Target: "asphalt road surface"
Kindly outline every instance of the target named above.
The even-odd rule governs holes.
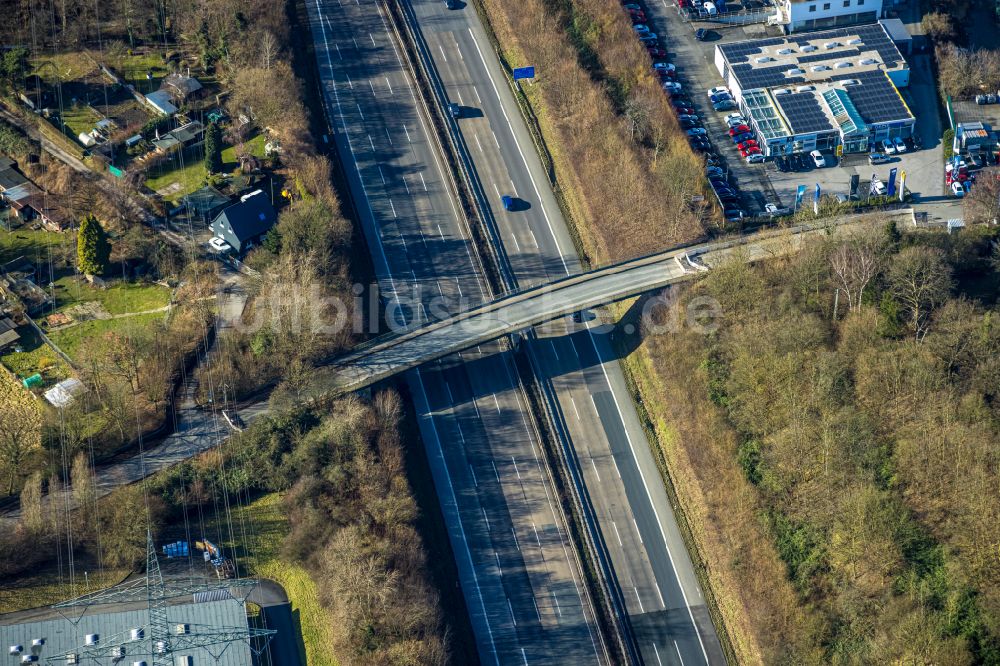
[[[421,429],[445,517],[481,660],[488,664],[605,664],[608,659],[594,624],[593,612],[543,465],[529,413],[515,384],[510,358],[494,343],[412,371],[407,377],[413,393]],[[383,294],[410,297],[416,305],[399,315],[408,323],[426,314],[425,305],[441,299],[459,309],[462,299],[474,304],[490,298],[475,260],[469,234],[454,205],[440,160],[383,16],[372,0],[308,0],[312,36],[336,147],[343,159]]]
[[[569,336],[556,330],[541,340],[536,351],[542,359],[543,371],[553,383],[626,604],[644,661],[648,664],[724,664],[724,658],[666,494],[619,367],[606,338],[587,330]],[[450,101],[462,105],[464,115],[458,122],[483,190],[487,193],[504,245],[520,287],[561,278],[582,270],[566,227],[511,92],[473,7],[450,10],[439,0],[411,0],[414,12]],[[523,202],[519,210],[508,212],[499,203],[505,193]]]

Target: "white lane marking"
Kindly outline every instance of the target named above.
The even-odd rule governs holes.
[[[369,33],[370,38],[373,45],[373,47],[377,47],[376,43],[372,34],[373,33]]]
[[[639,529],[636,521],[633,517],[633,522],[635,527],[636,533],[639,539],[640,544],[643,544],[641,533]]]
[[[594,458],[591,458],[592,465],[596,476],[597,476],[597,480],[599,484],[601,481],[600,475],[595,462]]]
[[[481,507],[486,525],[488,531],[491,531],[491,528],[489,520],[484,507]]]
[[[365,119],[362,108],[360,104],[356,104],[357,108],[358,108],[359,114],[362,120],[364,121]]]
[[[373,83],[370,79],[368,80],[370,87],[374,97],[376,95]]]
[[[464,106],[464,102],[462,98],[460,91],[456,91],[456,95],[460,106]]]
[[[552,348],[553,355],[554,355],[557,361],[561,359],[558,352],[556,343],[554,339],[550,339],[550,343]]]
[[[536,601],[533,595],[532,598],[532,602],[536,613],[536,617],[540,623],[541,621],[540,613]],[[526,659],[524,663],[527,663]],[[522,648],[522,652],[523,654],[523,650]]]
[[[494,131],[490,130],[493,135],[493,137],[498,148],[499,150],[500,146],[499,141]]]
[[[521,479],[517,465],[514,456],[511,456],[513,466],[518,480],[521,481]]]
[[[493,393],[492,396],[494,400],[496,410],[498,414],[498,415],[502,413],[501,411],[496,393]]]
[[[455,404],[449,382],[445,381],[443,382],[445,390],[448,396],[449,405],[453,405]]]
[[[522,657],[524,665],[524,666],[528,666],[529,663],[526,656],[525,650],[522,646],[521,651]],[[536,604],[536,614],[538,613],[537,606]],[[540,620],[540,615],[539,617],[539,622]]]
[[[614,464],[617,474],[620,480],[622,478],[620,472],[620,470],[614,457],[612,453],[612,460]]]
[[[517,196],[517,189],[512,179],[508,179],[511,185],[511,191],[514,196]]]
[[[408,142],[412,143],[412,140],[408,132],[407,128],[405,124],[402,125],[404,126],[402,126]]]
[[[576,405],[575,400],[571,397],[570,396],[571,403],[573,407],[575,415],[578,420],[580,419],[580,415]]]
[[[404,185],[404,188],[409,196],[410,192],[405,176],[401,178],[401,179]]]
[[[425,192],[429,191],[421,171],[419,174],[422,185],[423,188]]]
[[[658,582],[656,582],[655,585],[661,605],[661,606],[665,608],[665,603],[664,598],[662,594],[662,591]]]
[[[662,661],[659,654],[657,647],[655,643],[653,643],[654,652],[659,666],[662,666]]]
[[[444,296],[440,281],[441,280],[435,280],[435,283],[439,292],[439,295],[443,298],[445,297]]]
[[[456,276],[455,278],[456,286],[458,290],[459,297],[463,299],[463,295],[461,287],[461,283],[460,279]],[[477,349],[479,349],[479,347],[477,344]],[[482,354],[481,350],[479,354]],[[443,234],[442,237],[443,239]]]
[[[369,133],[368,135],[366,135],[369,141],[372,151],[375,152],[376,150],[372,139]]]
[[[478,135],[474,135],[475,140],[479,149],[481,153],[484,153],[484,150],[479,139]]]
[[[514,626],[516,627],[517,625],[516,618],[513,611],[511,603],[509,598],[508,596],[507,601],[507,602],[512,621]]]
[[[343,57],[339,48],[339,45],[335,43],[335,45],[334,45],[337,51],[338,55],[338,59],[343,60]]]
[[[643,605],[640,598],[637,587],[633,586],[634,592],[637,598],[638,603],[640,608],[640,612],[644,613],[644,610]]]
[[[638,463],[635,446],[624,422],[623,412],[613,388],[604,363],[599,364],[621,420],[627,441],[633,457],[636,461],[640,476],[662,537],[665,548],[673,570],[677,573],[677,567],[668,544],[664,529],[653,501],[649,486],[641,467]],[[683,600],[703,654],[706,663],[710,663],[698,626],[694,619],[690,603],[678,576],[678,586],[681,591]],[[593,333],[587,324],[588,335],[597,358],[601,358]]]
[[[497,185],[495,184],[497,183],[492,183],[496,193],[498,199],[502,198],[501,197],[501,195]]]
[[[386,182],[383,171],[380,165],[377,165],[377,166],[380,176],[383,185],[387,184],[386,183]]]
[[[674,644],[681,666],[684,666],[684,662],[676,640],[673,640]]]
[[[387,76],[386,75],[385,79],[387,86],[389,90],[390,94],[393,94],[393,90],[390,82]]]
[[[348,74],[345,73],[345,76],[348,82],[348,84],[351,90],[353,90],[353,83]]]
[[[501,577],[503,576],[502,567],[501,565],[499,556],[497,552],[495,550],[495,556],[499,573]]]
[[[516,532],[512,526],[511,530],[517,550],[520,552],[520,548],[518,538],[517,540]]]
[[[354,36],[352,36],[352,40],[354,44],[356,50],[360,50],[360,48]]]
[[[385,129],[386,136],[390,146],[394,145],[393,144],[391,136],[387,127]]]
[[[440,224],[437,224],[437,228],[439,232],[439,235],[443,241],[445,238],[443,231]]]
[[[394,218],[398,218],[394,205],[391,199],[392,198],[388,198],[388,201],[390,205],[393,215]],[[400,234],[400,235],[402,239],[402,234]],[[405,245],[405,241],[404,239],[404,243]]]
[[[528,232],[531,238],[532,243],[533,247],[537,248],[539,247],[537,241],[537,240],[533,232],[529,226],[528,228]]]
[[[491,464],[493,468],[498,484],[500,481],[500,479],[497,468],[494,461],[491,460]]]
[[[478,482],[474,469],[471,464],[469,464],[469,468],[474,484],[475,487],[478,487]]]
[[[515,145],[522,159],[522,161],[532,183],[533,187],[544,217],[548,226],[564,269],[566,274],[570,273],[563,251],[553,229],[540,194],[539,188],[532,175],[523,151],[515,134],[513,134]],[[478,52],[484,68],[487,73],[496,95],[498,99],[501,99],[499,91],[487,64],[477,40],[471,28],[469,28],[469,33],[472,38]],[[513,127],[504,107],[501,100],[500,108],[509,127]]]
[[[531,522],[534,534],[536,538],[536,542],[538,546],[539,550],[542,550],[542,544],[541,544],[539,535],[535,524],[534,521]]]
[[[445,52],[442,45],[440,43],[439,45],[439,49],[442,55],[442,57],[447,64],[448,61]]]
[[[477,100],[480,105],[482,105],[482,100],[475,85],[472,86],[472,87],[475,94]]]
[[[551,594],[553,600],[555,604],[557,611],[557,615],[561,618],[562,616],[561,607],[558,601],[558,599],[554,591]]]
[[[617,527],[616,522],[612,520],[612,522],[620,547],[623,547],[623,542],[621,538],[620,533]]]

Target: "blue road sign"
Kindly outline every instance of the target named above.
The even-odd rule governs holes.
[[[887,196],[891,198],[895,195],[896,191],[896,181],[897,169],[895,168],[890,169],[887,186]]]
[[[513,68],[513,77],[515,80],[524,79],[533,79],[535,76],[535,70],[534,66],[530,66],[526,67]]]

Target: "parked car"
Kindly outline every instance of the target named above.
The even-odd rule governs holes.
[[[645,35],[650,33],[649,27],[642,23],[633,25],[633,28],[636,33],[641,35]]]
[[[735,146],[736,145],[746,141],[751,139],[755,136],[749,132],[744,132],[732,136],[732,140]]]
[[[623,8],[628,11],[641,11],[642,9],[640,5],[635,3],[623,3]]]
[[[448,110],[449,114],[452,118],[457,119],[461,117],[461,108],[458,104],[454,103],[448,103]]]
[[[751,129],[748,125],[742,124],[733,126],[729,129],[728,133],[730,137],[732,137],[742,133],[751,132]]]
[[[869,164],[873,165],[877,165],[887,163],[892,161],[892,158],[885,154],[880,152],[870,153],[868,158]]]
[[[729,93],[724,91],[724,92],[714,94],[709,96],[710,101],[714,104],[724,101],[732,101],[732,97]]]
[[[718,9],[713,2],[709,1],[704,3],[703,8],[708,16],[718,16]]]
[[[445,0],[446,8],[452,10],[459,9],[461,5],[458,0]]]
[[[706,175],[710,177],[715,176],[720,177],[724,177],[724,172],[720,167],[716,166],[706,166]]]
[[[883,141],[882,144],[883,152],[888,155],[893,155],[897,153],[896,147],[892,141]]]
[[[895,137],[892,141],[896,149],[897,153],[905,153],[907,150],[907,145],[903,139],[899,137]]]
[[[695,109],[690,107],[682,106],[674,106],[675,110],[678,114],[680,116],[686,115],[690,115],[694,114]]]
[[[220,253],[228,252],[232,249],[231,245],[222,238],[215,236],[208,242],[211,248]]]
[[[695,33],[695,38],[699,41],[705,41],[708,36],[708,31],[703,28],[698,28]]]
[[[747,164],[751,164],[756,163],[763,162],[765,158],[762,153],[755,153],[753,154],[749,154],[744,158]]]
[[[757,141],[753,139],[749,139],[736,145],[742,150],[747,150],[751,148],[755,148],[759,147]]]
[[[680,83],[671,81],[667,81],[662,83],[662,87],[670,92],[679,93],[683,87]]]
[[[707,91],[707,97],[711,98],[716,95],[724,94],[728,95],[729,93],[728,89],[723,86],[719,86],[711,88]]]
[[[725,116],[724,121],[731,127],[736,125],[747,124],[741,113],[733,113]]]
[[[678,114],[678,120],[693,122],[701,124],[701,121],[700,117],[694,114]]]
[[[822,153],[818,150],[812,150],[809,154],[815,167],[818,168],[822,168],[826,166],[826,161]]]
[[[657,46],[647,46],[647,51],[651,58],[658,59],[667,57],[667,52],[663,49]]]
[[[728,111],[736,108],[736,104],[734,100],[730,99],[726,99],[718,102],[713,102],[713,109],[720,112],[724,111]]]
[[[628,10],[629,15],[633,22],[640,23],[645,23],[646,19],[645,13],[641,10]]]
[[[740,209],[736,208],[728,208],[724,210],[724,217],[727,222],[737,222],[743,219],[745,215],[744,211]]]
[[[877,178],[872,181],[871,188],[875,195],[879,196],[883,196],[887,195],[887,188],[885,184],[879,179]]]
[[[504,195],[501,197],[503,208],[507,211],[513,211],[515,207],[514,198],[510,195]]]
[[[676,67],[673,63],[667,62],[657,62],[652,65],[658,71],[676,72]]]
[[[951,182],[951,190],[953,195],[960,198],[965,196],[966,192],[965,187],[962,182]]]
[[[787,172],[791,170],[791,167],[787,159],[783,157],[777,157],[774,161],[776,168],[781,172]]]
[[[689,130],[695,128],[702,128],[701,123],[697,121],[685,120],[680,120],[679,122],[682,129]]]
[[[651,32],[646,32],[638,35],[639,40],[646,44],[650,46],[658,46],[658,34]]]

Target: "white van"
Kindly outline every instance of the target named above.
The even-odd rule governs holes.
[[[703,9],[707,12],[708,16],[718,16],[718,10],[714,2],[709,1],[704,3]]]

